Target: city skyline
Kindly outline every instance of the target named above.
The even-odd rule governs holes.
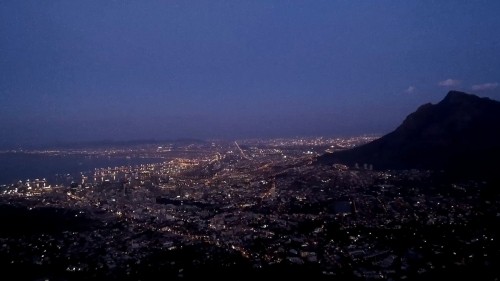
[[[198,138],[241,138],[336,135],[384,134],[394,129],[407,114],[423,103],[440,101],[451,89],[459,90],[499,100],[500,60],[500,39],[496,35],[500,22],[496,14],[500,7],[497,1],[457,1],[400,3],[388,1],[333,2],[319,1],[307,4],[297,1],[236,2],[232,1],[202,2],[162,2],[104,1],[39,3],[35,1],[10,1],[0,4],[0,131],[3,137],[0,145],[111,140]]]

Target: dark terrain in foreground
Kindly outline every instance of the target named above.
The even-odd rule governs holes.
[[[92,196],[88,190],[71,189],[70,193],[93,200],[97,192],[101,193],[94,202],[115,198],[118,203],[98,208],[84,205],[62,207],[60,200],[73,201],[60,191],[48,192],[35,200],[3,197],[1,202],[0,267],[3,273],[21,280],[156,280],[160,279],[193,280],[212,278],[219,280],[253,280],[257,278],[313,278],[319,280],[363,280],[386,279],[428,280],[456,278],[496,280],[500,263],[500,237],[496,229],[500,222],[500,196],[490,186],[473,182],[453,184],[436,180],[433,175],[415,171],[382,173],[365,170],[324,170],[310,169],[303,173],[289,175],[293,180],[286,186],[287,179],[277,179],[278,191],[274,198],[253,197],[242,190],[229,192],[236,198],[217,202],[173,199],[166,201],[160,198],[176,198],[175,194],[153,187],[140,187],[131,191],[129,197],[124,197],[119,186],[96,186]],[[49,204],[40,204],[39,199],[53,202]],[[331,186],[337,186],[335,191],[326,191]],[[259,188],[253,192],[267,193]],[[335,179],[325,184],[324,179]]]

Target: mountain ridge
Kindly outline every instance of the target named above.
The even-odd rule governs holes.
[[[436,104],[427,103],[422,105],[414,112],[408,115],[399,127],[388,134],[368,144],[348,150],[323,155],[318,158],[319,163],[326,164],[341,163],[350,165],[366,163],[371,164],[377,169],[419,169],[444,170],[454,174],[465,173],[472,175],[492,175],[495,171],[494,165],[500,158],[500,102],[495,100],[457,91],[450,91],[443,100]]]

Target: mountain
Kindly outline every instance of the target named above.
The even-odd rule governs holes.
[[[352,149],[323,155],[318,158],[319,163],[327,164],[340,163],[351,165],[367,163],[373,165],[375,169],[420,169],[443,170],[457,175],[464,173],[472,175],[491,175],[498,174],[500,155],[500,102],[457,91],[450,91],[444,99],[435,105],[430,103],[420,106],[414,113],[410,114],[396,130],[370,143]]]

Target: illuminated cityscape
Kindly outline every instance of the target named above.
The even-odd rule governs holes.
[[[375,171],[368,162],[353,166],[316,164],[316,157],[327,151],[351,148],[375,139],[365,136],[354,138],[260,139],[225,142],[210,141],[191,144],[168,143],[116,149],[95,149],[44,151],[31,151],[27,153],[76,154],[122,157],[129,155],[162,158],[163,162],[142,165],[100,168],[67,179],[66,183],[55,185],[43,179],[26,180],[0,186],[2,206],[22,218],[28,215],[49,220],[48,225],[36,221],[33,226],[20,224],[0,235],[0,257],[11,269],[29,267],[26,278],[106,278],[115,280],[149,278],[156,274],[178,279],[211,276],[223,279],[294,274],[304,274],[322,279],[338,277],[350,279],[431,278],[448,275],[450,270],[458,272],[493,262],[498,254],[498,235],[492,226],[484,225],[479,230],[477,222],[491,215],[498,221],[498,201],[482,201],[483,186],[476,182],[444,185],[435,180],[433,172],[416,170],[390,171]],[[24,229],[22,237],[14,235]]]

